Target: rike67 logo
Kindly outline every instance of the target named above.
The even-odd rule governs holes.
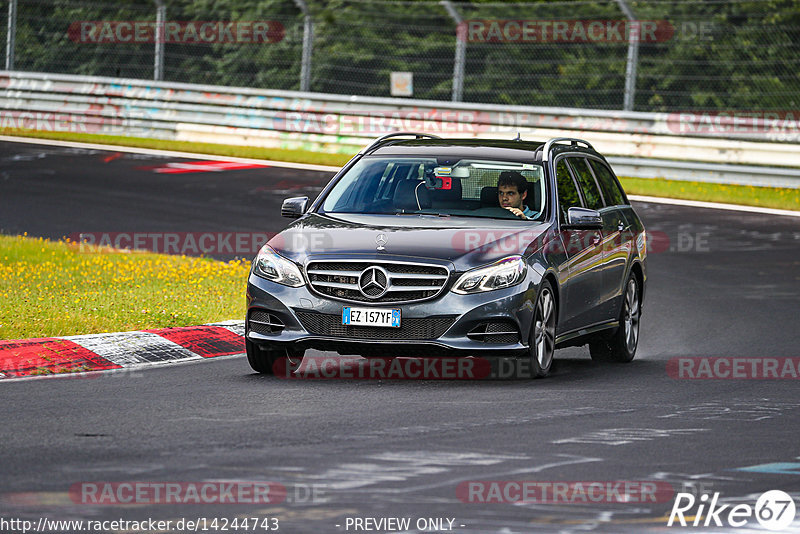
[[[779,490],[771,490],[760,495],[753,506],[749,504],[718,504],[720,492],[715,492],[710,499],[706,493],[697,498],[692,493],[678,493],[666,526],[721,527],[743,527],[754,517],[764,529],[775,531],[785,530],[795,520],[796,508],[793,498],[788,494]]]

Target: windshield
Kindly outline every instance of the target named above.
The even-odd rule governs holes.
[[[541,165],[511,161],[471,160],[446,161],[429,158],[365,157],[356,163],[333,187],[323,202],[321,212],[341,213],[390,214],[396,215],[415,214],[431,214],[443,216],[480,217],[524,220],[542,220],[545,215],[545,182]]]

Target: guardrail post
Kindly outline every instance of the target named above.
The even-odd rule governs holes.
[[[17,14],[17,0],[9,0],[7,32],[5,66],[5,70],[10,71],[14,69],[15,51],[16,24]]]
[[[300,90],[304,92],[310,92],[311,63],[311,57],[313,46],[313,23],[307,3],[303,0],[294,0],[295,3],[302,12],[304,16],[304,28],[300,80]]]
[[[638,53],[640,34],[640,27],[635,15],[630,7],[625,0],[617,0],[617,2],[630,23],[629,38],[625,81],[623,110],[632,112],[635,100],[636,80],[637,75]]]
[[[165,45],[165,30],[166,8],[164,0],[155,0],[157,6],[156,15],[155,49],[154,54],[154,73],[153,80],[158,81],[163,80]]]
[[[449,0],[442,0],[440,3],[442,4],[456,24],[456,46],[454,64],[452,98],[453,103],[462,101],[463,95],[464,69],[465,65],[467,40],[466,28],[463,24],[463,18]]]

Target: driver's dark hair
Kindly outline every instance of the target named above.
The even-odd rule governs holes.
[[[527,191],[528,183],[521,173],[517,171],[504,171],[500,173],[497,184],[497,187],[504,186],[516,186],[517,190],[520,195]]]

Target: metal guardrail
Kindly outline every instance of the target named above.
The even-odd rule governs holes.
[[[511,138],[519,134],[528,139],[544,139],[563,136],[589,138],[600,152],[608,155],[618,174],[714,182],[800,187],[800,146],[795,142],[780,142],[777,132],[756,128],[722,137],[701,131],[706,123],[702,116],[681,117],[674,114],[470,104],[388,98],[376,98],[107,78],[7,71],[0,71],[0,127],[67,131],[278,148],[290,148],[354,154],[377,136],[397,130],[421,131],[446,137]],[[684,128],[694,135],[682,135]]]

